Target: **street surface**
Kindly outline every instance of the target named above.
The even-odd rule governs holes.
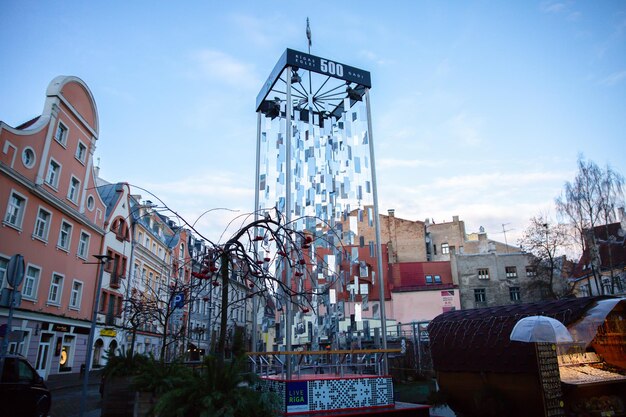
[[[82,391],[82,385],[73,386],[60,388],[52,391],[52,406],[50,412],[50,417],[78,417],[80,412],[80,407]],[[98,384],[92,384],[88,386],[85,414],[83,417],[100,417],[100,413],[101,401]]]

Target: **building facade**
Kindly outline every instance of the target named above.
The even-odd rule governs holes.
[[[106,207],[96,189],[92,158],[98,138],[98,113],[92,93],[84,82],[77,77],[61,76],[52,80],[47,88],[44,109],[41,115],[17,127],[12,127],[0,121],[0,208],[3,212],[0,234],[0,275],[2,288],[7,288],[5,273],[7,262],[12,255],[21,254],[25,260],[25,277],[20,287],[21,301],[15,308],[11,329],[8,333],[11,351],[25,355],[44,379],[58,374],[77,373],[85,362],[87,337],[89,333],[98,272],[98,261],[92,256],[102,253]],[[0,309],[0,321],[6,325],[8,310],[6,305]]]
[[[128,283],[133,245],[130,214],[130,189],[127,183],[110,184],[98,178],[98,192],[106,205],[105,224],[105,232],[103,248],[103,254],[109,257],[103,267],[102,284],[99,299],[96,334],[95,333],[92,360],[92,366],[97,367],[103,366],[106,362],[107,353],[119,353],[118,348],[125,344],[124,302],[127,298]]]
[[[468,254],[456,254],[453,250],[451,264],[453,273],[458,285],[460,293],[461,309],[478,308],[537,301],[541,300],[541,293],[530,285],[537,274],[532,264],[531,255],[522,252],[510,253],[500,253],[493,251],[484,253]]]

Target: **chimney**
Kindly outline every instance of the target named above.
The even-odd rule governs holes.
[[[454,223],[458,223],[459,221],[459,217],[460,216],[457,215],[453,216],[453,221]]]
[[[389,217],[395,217],[395,209],[388,209],[388,213]]]

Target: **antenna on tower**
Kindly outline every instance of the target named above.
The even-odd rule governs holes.
[[[310,55],[311,50],[312,40],[311,31],[309,22],[309,18],[307,16],[307,21],[306,34],[308,41],[308,52]]]

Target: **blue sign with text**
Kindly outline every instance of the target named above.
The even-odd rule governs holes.
[[[286,400],[286,404],[287,412],[307,411],[309,410],[308,399],[308,381],[287,381]]]

